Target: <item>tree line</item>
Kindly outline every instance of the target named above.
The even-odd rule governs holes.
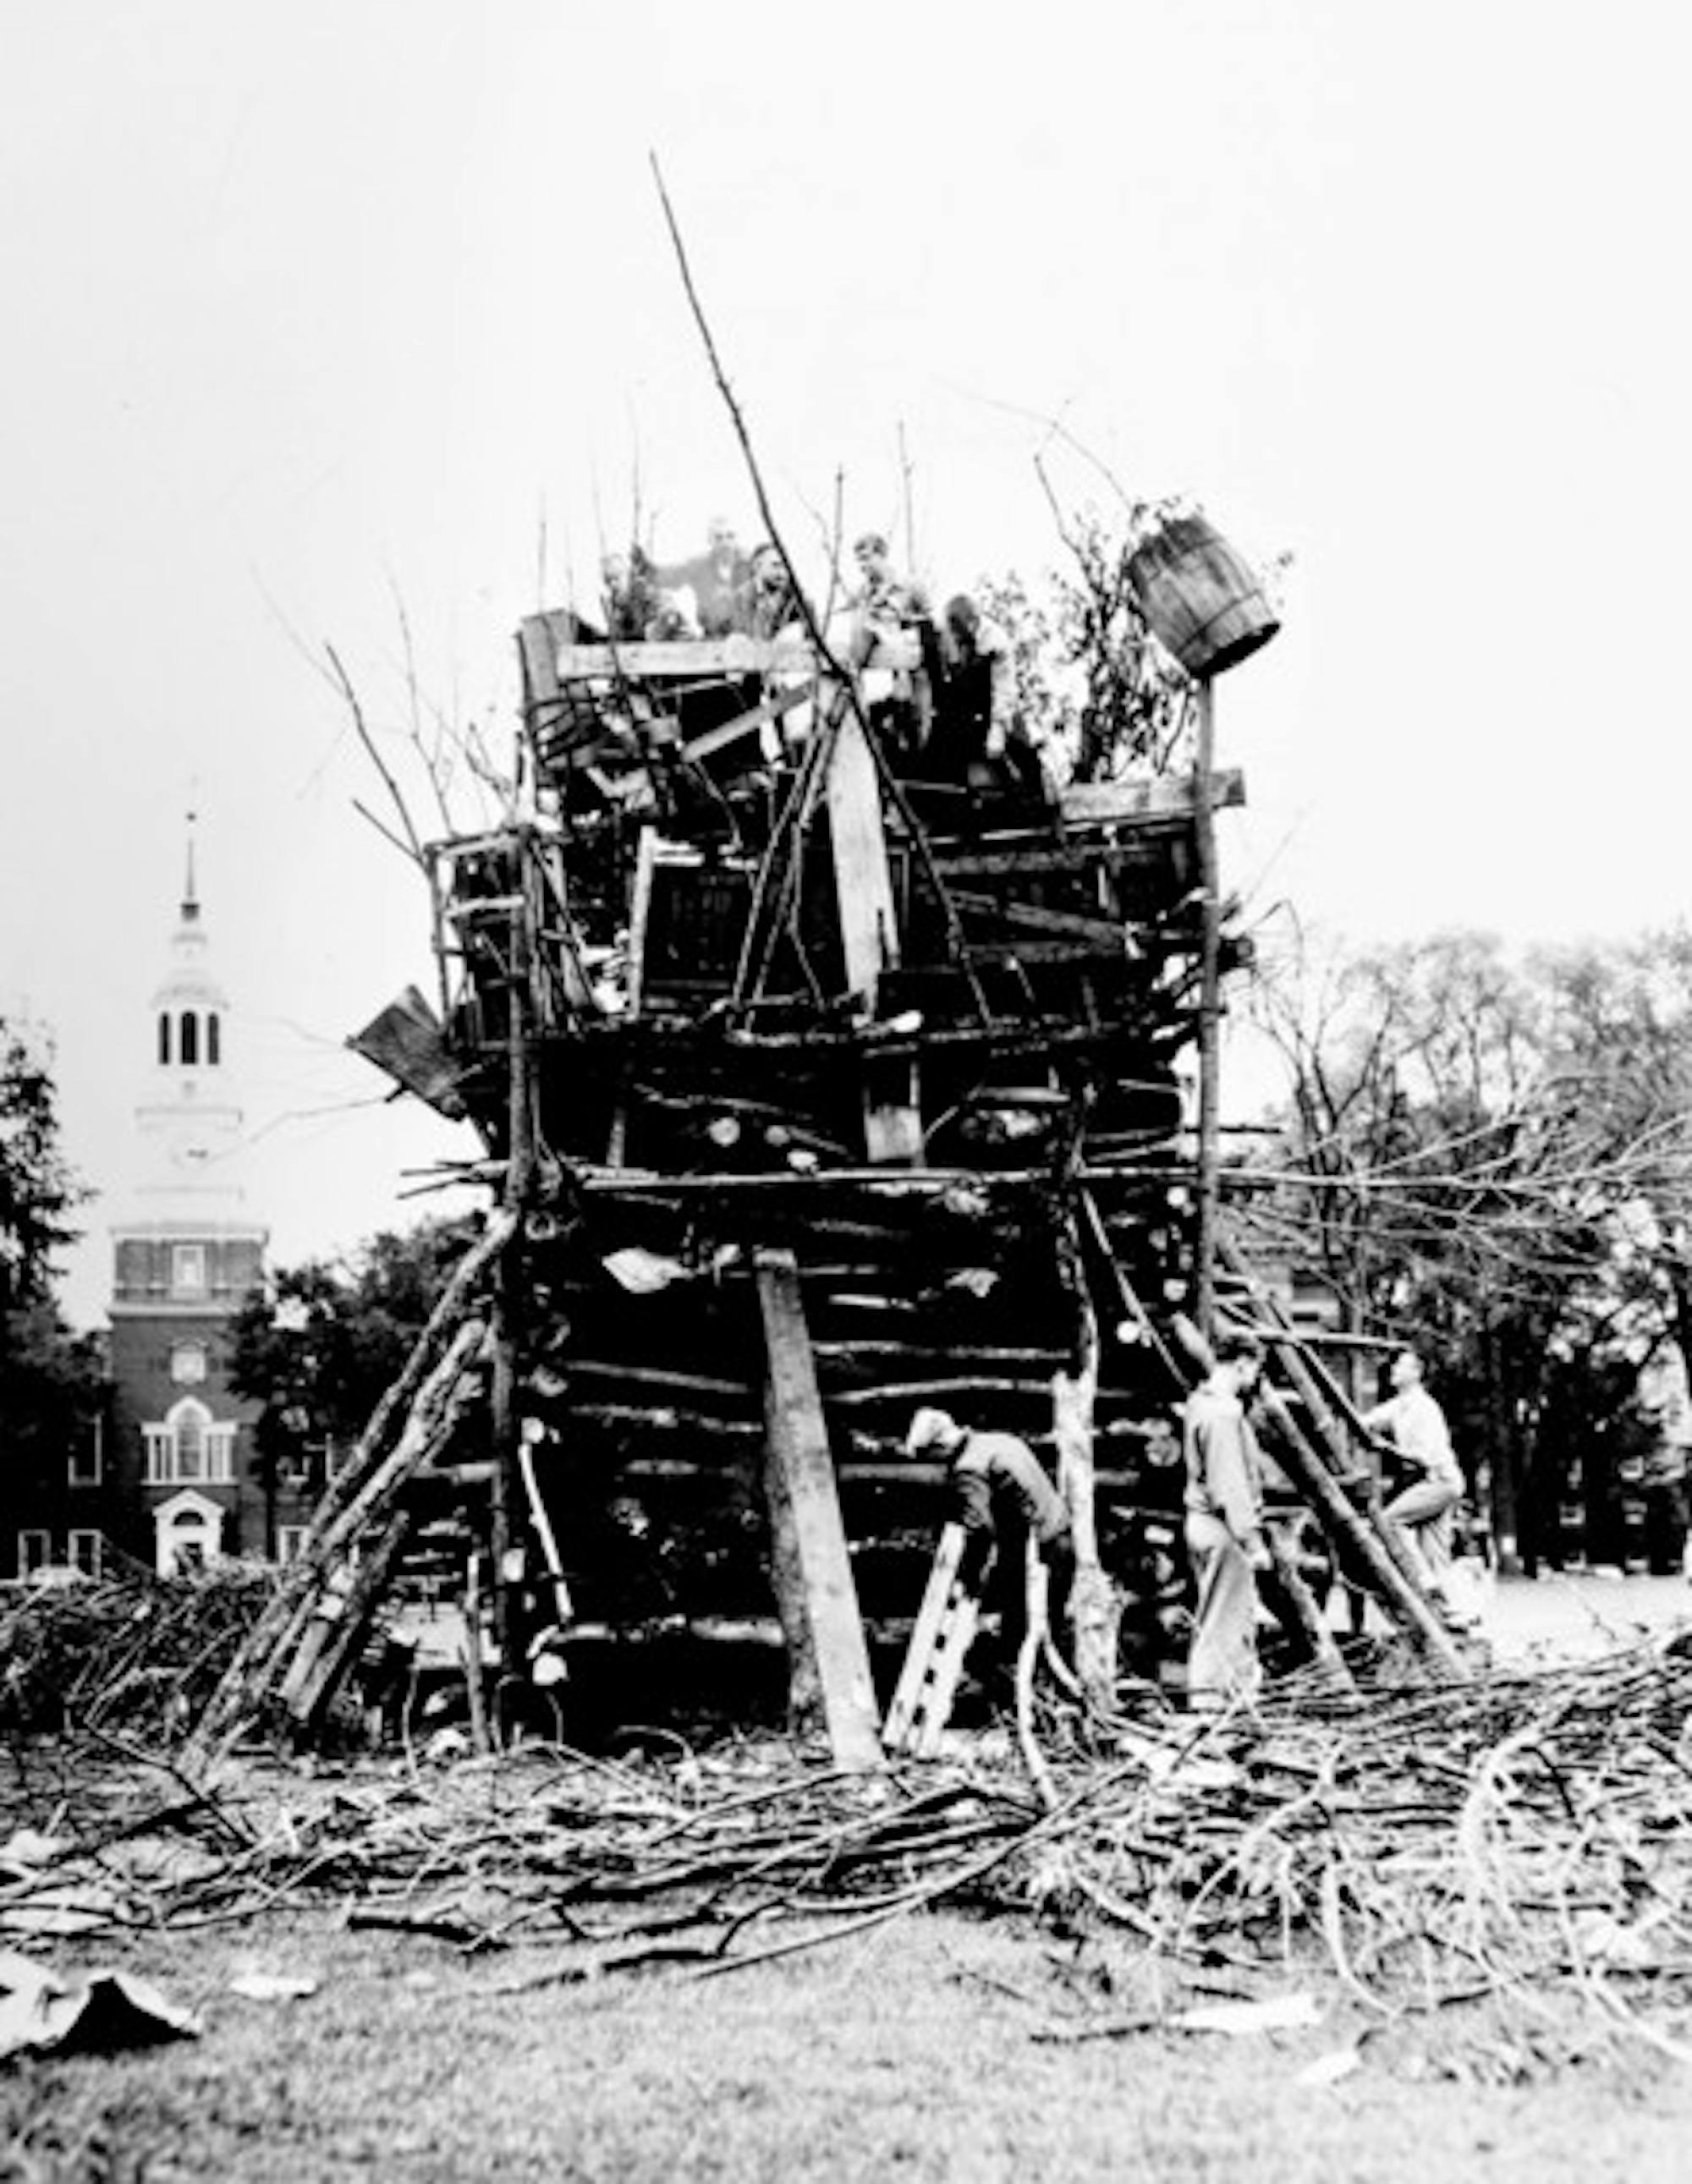
[[[1262,943],[1247,1012],[1273,1051],[1285,1089],[1231,1179],[1258,1237],[1322,1277],[1347,1329],[1415,1346],[1429,1362],[1501,1543],[1532,1564],[1568,1548],[1618,1559],[1617,1529],[1650,1488],[1657,1554],[1677,1556],[1685,1515],[1666,1474],[1683,1469],[1684,1360],[1692,1358],[1692,933],[1683,927],[1614,941],[1508,951],[1494,936],[1460,930],[1392,946],[1355,947],[1320,940],[1288,917]]]

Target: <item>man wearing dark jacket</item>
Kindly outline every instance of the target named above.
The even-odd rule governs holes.
[[[961,1526],[965,1538],[957,1579],[965,1590],[983,1599],[997,1574],[996,1595],[1019,1630],[1025,1602],[1025,1582],[1027,1543],[1031,1540],[1049,1574],[1048,1618],[1054,1635],[1061,1630],[1074,1574],[1073,1538],[1065,1505],[1028,1444],[1008,1433],[969,1431],[944,1411],[924,1407],[913,1419],[904,1443],[907,1454],[938,1453],[947,1462],[951,1518]]]

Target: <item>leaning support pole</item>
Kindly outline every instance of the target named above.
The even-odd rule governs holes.
[[[1381,1601],[1401,1626],[1432,1660],[1455,1677],[1466,1676],[1467,1669],[1450,1635],[1430,1600],[1401,1572],[1378,1530],[1354,1507],[1326,1460],[1309,1439],[1279,1391],[1264,1387],[1260,1397],[1281,1433],[1281,1463],[1318,1518],[1333,1544],[1366,1573]],[[1177,1338],[1198,1362],[1211,1357],[1209,1346],[1189,1320],[1177,1314],[1173,1323]]]
[[[1321,1361],[1289,1324],[1279,1301],[1253,1277],[1237,1248],[1225,1238],[1219,1240],[1219,1256],[1225,1268],[1247,1284],[1270,1323],[1259,1332],[1306,1410],[1342,1479],[1353,1474],[1357,1457],[1353,1440],[1366,1446],[1371,1438],[1367,1426]],[[1410,1549],[1395,1527],[1382,1517],[1379,1493],[1371,1488],[1366,1507],[1375,1533],[1410,1589],[1426,1599],[1444,1625],[1444,1613]]]
[[[336,1555],[337,1524],[379,1468],[396,1430],[462,1319],[479,1282],[511,1240],[516,1227],[515,1215],[502,1211],[491,1217],[482,1236],[461,1260],[399,1373],[381,1400],[356,1446],[320,1501],[304,1551],[281,1574],[276,1593],[248,1635],[212,1696],[183,1751],[183,1764],[190,1769],[209,1765],[250,1719],[253,1691],[265,1687],[259,1670],[287,1654]]]
[[[1464,1677],[1468,1671],[1453,1638],[1429,1599],[1407,1580],[1385,1543],[1382,1532],[1357,1512],[1277,1390],[1264,1390],[1263,1399],[1282,1433],[1280,1457],[1337,1548],[1350,1554],[1356,1566],[1366,1572],[1382,1603],[1429,1657],[1455,1677]]]
[[[1220,883],[1214,812],[1215,715],[1213,683],[1207,676],[1198,685],[1197,745],[1194,789],[1196,845],[1202,903],[1197,1199],[1197,1225],[1194,1254],[1193,1318],[1207,1341],[1214,1333],[1215,1262],[1220,1178]]]
[[[1332,1630],[1328,1627],[1299,1568],[1293,1546],[1284,1529],[1284,1523],[1271,1518],[1265,1526],[1265,1535],[1274,1564],[1278,1585],[1311,1649],[1314,1660],[1328,1682],[1342,1691],[1355,1691],[1355,1683]]]
[[[327,1705],[355,1650],[402,1544],[407,1525],[394,1505],[407,1483],[446,1446],[476,1392],[471,1373],[483,1346],[483,1323],[472,1318],[461,1325],[445,1355],[421,1389],[394,1447],[360,1494],[334,1522],[325,1535],[325,1549],[333,1558],[303,1633],[286,1657],[273,1660],[253,1692],[255,1702],[281,1671],[282,1704],[298,1724],[307,1725]]]
[[[1120,1603],[1116,1590],[1103,1568],[1098,1551],[1094,1453],[1094,1414],[1099,1370],[1099,1334],[1073,1206],[1064,1215],[1057,1237],[1059,1269],[1075,1313],[1070,1369],[1061,1369],[1053,1378],[1053,1434],[1058,1456],[1058,1485],[1069,1516],[1075,1566],[1069,1606],[1075,1671],[1090,1703],[1102,1713],[1114,1706]]]

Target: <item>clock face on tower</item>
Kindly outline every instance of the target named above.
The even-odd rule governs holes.
[[[175,1346],[170,1353],[170,1370],[172,1381],[180,1385],[198,1384],[205,1379],[207,1370],[207,1354],[204,1344],[187,1342]]]

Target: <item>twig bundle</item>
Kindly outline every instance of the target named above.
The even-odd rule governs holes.
[[[353,1924],[436,1937],[478,1956],[519,1939],[561,1950],[514,1987],[678,1967],[706,1977],[817,1946],[941,1901],[1036,1914],[1090,1938],[1140,1990],[1165,1997],[1223,1968],[1243,1990],[1315,1980],[1380,2026],[1478,2000],[1527,2020],[1558,1996],[1661,2049],[1692,2049],[1692,1647],[1672,1639],[1561,1669],[1492,1674],[1455,1688],[1386,1685],[1340,1696],[1287,1683],[1254,1720],[1175,1718],[1114,1732],[1110,1750],[1083,1749],[1075,1712],[1046,1718],[1043,1741],[1056,1805],[1034,1799],[1008,1738],[960,1742],[947,1761],[868,1779],[801,1765],[785,1745],[734,1744],[701,1757],[666,1731],[628,1761],[532,1745],[498,1760],[322,1779],[244,1763],[216,1785],[196,1785],[159,1760],[107,1773],[75,1800],[78,1834],[52,1864],[0,1883],[0,1931],[72,1886],[87,1923],[155,1926],[221,1923],[332,1900]],[[167,1828],[174,1858],[149,1864],[137,1847]]]

